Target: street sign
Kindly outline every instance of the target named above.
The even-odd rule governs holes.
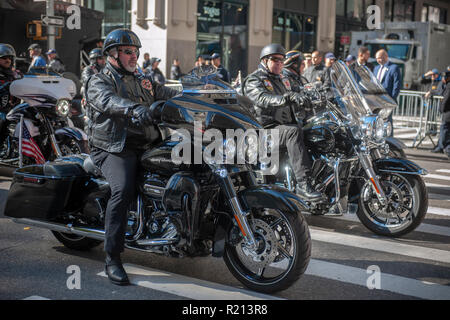
[[[51,26],[60,27],[64,27],[64,17],[58,16],[49,16],[41,15],[42,24],[45,26]]]

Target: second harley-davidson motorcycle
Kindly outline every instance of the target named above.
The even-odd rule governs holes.
[[[68,116],[71,110],[71,100],[75,93],[75,86],[72,81],[59,76],[26,74],[23,78],[8,84],[8,89],[2,90],[1,94],[6,102],[9,94],[24,102],[12,107],[5,104],[1,110],[3,116],[6,112],[6,117],[1,119],[0,142],[0,165],[6,165],[16,167],[55,159],[73,153],[88,153],[87,136],[81,129],[75,127]],[[24,145],[24,140],[29,135],[33,140],[35,149],[33,153],[22,152]],[[34,156],[38,153],[38,157]]]
[[[246,286],[256,291],[269,293],[286,289],[304,273],[309,263],[311,252],[311,241],[308,226],[300,211],[308,210],[306,204],[294,194],[284,188],[258,184],[248,162],[232,164],[215,160],[221,157],[218,149],[213,159],[197,163],[195,159],[201,151],[208,153],[208,145],[202,144],[202,139],[195,144],[195,136],[215,132],[223,132],[230,129],[241,130],[262,129],[248,109],[245,99],[237,95],[234,90],[215,76],[199,69],[183,79],[183,93],[165,102],[156,102],[151,106],[154,118],[160,120],[161,139],[153,142],[141,158],[141,170],[138,177],[138,194],[135,202],[129,209],[126,248],[178,257],[190,257],[210,255],[223,258],[231,273]],[[71,249],[86,250],[98,245],[104,238],[104,224],[106,204],[109,198],[110,190],[106,181],[87,155],[67,157],[40,165],[32,165],[16,170],[5,207],[5,215],[14,218],[18,222],[50,229],[58,240]],[[195,151],[187,158],[195,161],[178,162],[173,160],[173,151],[187,141],[185,145]],[[249,155],[254,150],[248,141],[242,145],[242,153]],[[171,129],[184,134],[175,139],[173,134],[169,136]],[[232,141],[224,140],[223,146],[233,145]],[[191,135],[194,139],[179,139]]]
[[[428,208],[427,190],[421,175],[427,174],[426,170],[403,157],[391,157],[389,146],[386,142],[387,130],[385,120],[396,106],[394,101],[369,71],[363,68],[356,69],[353,74],[342,61],[338,61],[333,65],[331,75],[333,84],[332,89],[335,97],[328,99],[313,84],[305,88],[307,95],[317,97],[313,102],[313,113],[306,117],[303,127],[306,145],[312,157],[311,181],[314,188],[325,195],[325,199],[316,203],[310,202],[310,213],[315,214],[341,215],[347,212],[350,207],[357,208],[356,213],[361,222],[374,233],[386,236],[398,237],[414,230],[424,218]],[[286,153],[280,152],[280,166],[274,170],[274,175],[258,176],[267,183],[276,183],[294,191],[296,183]]]

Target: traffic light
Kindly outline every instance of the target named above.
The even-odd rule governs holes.
[[[27,27],[26,34],[27,38],[31,38],[34,40],[47,40],[47,27],[42,25],[42,21],[38,20],[34,20],[28,23],[27,22]],[[55,39],[61,39],[62,33],[62,28],[59,27],[55,28],[57,31],[57,35],[56,33]]]

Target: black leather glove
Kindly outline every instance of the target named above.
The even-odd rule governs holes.
[[[136,122],[143,126],[149,126],[153,124],[153,117],[152,119],[150,108],[145,106],[139,105],[138,105],[131,110],[130,115],[132,119],[132,121]]]
[[[275,110],[274,115],[274,120],[279,123],[282,124],[287,124],[292,123],[292,120],[291,111],[289,107],[279,107]]]
[[[293,103],[297,105],[302,105],[309,102],[309,100],[306,96],[296,92],[290,91],[287,93],[286,93],[288,100]]]

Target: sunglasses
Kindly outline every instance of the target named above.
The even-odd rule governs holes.
[[[282,58],[273,57],[269,57],[269,61],[270,60],[277,63],[284,62],[284,59]]]
[[[12,61],[13,59],[13,57],[11,56],[2,56],[4,57],[0,57],[0,59],[6,59],[4,60],[8,59]]]
[[[133,53],[137,56],[139,56],[139,50],[124,49],[126,50],[119,49],[118,51],[123,53],[127,55],[132,55]]]

